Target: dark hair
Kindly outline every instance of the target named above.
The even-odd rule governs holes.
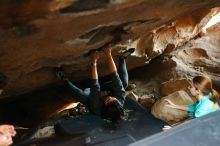
[[[121,119],[124,114],[124,109],[121,103],[119,102],[121,101],[115,100],[113,101],[109,104],[104,106],[102,113],[102,117],[109,120],[113,122],[115,122]]]
[[[0,72],[0,89],[2,89],[6,84],[6,77],[2,74]]]
[[[210,98],[214,103],[218,102],[219,98],[219,93],[215,90],[214,90],[212,86],[212,82],[211,79],[206,76],[197,76],[193,78],[193,82],[194,86],[198,89],[204,94],[210,94],[211,92],[211,96]]]

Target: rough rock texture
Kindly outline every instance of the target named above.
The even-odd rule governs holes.
[[[0,73],[3,73],[7,78],[3,93],[0,97],[0,114],[2,123],[11,123],[17,125],[34,127],[46,121],[51,117],[61,111],[74,102],[72,96],[69,91],[61,86],[55,86],[61,83],[56,78],[54,74],[54,67],[62,66],[73,81],[79,81],[89,78],[90,70],[89,59],[84,57],[85,53],[92,49],[101,48],[106,45],[112,46],[114,55],[116,60],[119,50],[126,47],[135,47],[136,50],[132,57],[128,57],[128,63],[130,79],[130,83],[135,83],[138,87],[133,91],[139,98],[139,102],[149,110],[155,101],[176,91],[183,90],[189,93],[187,88],[188,82],[193,76],[204,74],[209,76],[214,82],[214,87],[220,90],[220,23],[209,28],[206,33],[201,31],[211,17],[219,12],[220,0],[200,0],[186,1],[172,0],[167,1],[161,0],[52,0],[0,0],[0,44],[1,48],[0,57]],[[102,56],[98,65],[100,75],[106,75],[107,69],[104,56]],[[162,118],[172,120],[173,116],[168,113],[168,117]],[[180,113],[179,117],[185,117],[185,114]],[[83,87],[87,86],[87,79],[84,83]],[[49,121],[53,123],[57,119]],[[24,95],[22,93],[31,93]]]
[[[151,112],[154,116],[171,124],[174,123],[179,122],[187,118],[188,117],[188,113],[185,111],[180,110],[171,108],[166,106],[165,98],[171,100],[174,104],[181,105],[188,105],[194,103],[190,96],[185,92],[183,91],[177,91],[167,96],[162,98],[162,99],[157,101],[153,106],[151,110]]]
[[[220,67],[219,69],[220,63],[220,56],[219,58],[220,52],[220,23],[219,23],[207,30],[207,33],[198,35],[198,38],[189,42],[183,46],[176,52],[176,56],[172,59],[177,63],[177,69],[179,73],[183,72],[188,76],[194,76],[201,73],[205,74],[209,76],[215,81],[216,85],[220,86],[219,78],[220,80]]]
[[[162,96],[166,96],[170,94],[180,90],[184,90],[186,92],[190,95],[191,95],[191,93],[188,88],[190,85],[189,81],[185,79],[181,79],[183,80],[172,80],[162,83],[160,89],[160,95]]]
[[[212,15],[220,10],[210,8],[220,6],[219,0],[199,0],[187,1],[171,0],[167,1],[161,0],[125,0],[46,0],[2,0],[0,3],[0,44],[1,48],[0,61],[0,72],[4,74],[7,78],[7,84],[4,89],[4,93],[1,98],[32,91],[58,82],[54,75],[53,68],[63,66],[69,74],[74,76],[73,81],[89,78],[89,61],[83,57],[83,54],[94,48],[99,48],[107,44],[111,44],[114,48],[114,55],[121,48],[116,46],[137,47],[135,55],[144,58],[131,58],[128,62],[130,69],[138,66],[142,66],[149,61],[163,54],[168,54],[199,34],[201,29]],[[193,43],[191,49],[197,48],[207,49],[208,59],[203,66],[217,81],[216,74],[219,74],[218,66],[219,61],[218,54],[219,50],[217,41],[213,42],[213,46],[204,48],[198,43],[204,41],[210,43],[207,35],[205,35]],[[186,57],[191,55],[184,54],[185,51],[180,51],[175,58],[175,62],[188,64],[192,63],[186,61]],[[106,73],[106,66],[103,64],[105,59],[102,56],[99,67],[102,75]],[[214,31],[210,32],[216,40],[219,38],[217,33]],[[195,58],[194,64],[197,65],[202,61]],[[210,55],[218,55],[214,57],[210,57]],[[214,64],[209,61],[215,60]],[[194,55],[199,53],[191,53]]]

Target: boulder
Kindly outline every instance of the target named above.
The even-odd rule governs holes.
[[[165,99],[169,99],[170,100],[174,103],[178,105],[189,105],[194,103],[191,97],[184,91],[180,90],[180,91],[175,92],[169,95],[164,97],[156,102],[153,106],[151,110],[151,112],[155,117],[160,119],[166,122],[171,124],[174,123],[179,122],[187,118],[188,116],[188,115],[187,111],[180,110],[171,108],[167,106],[166,105]]]
[[[190,95],[191,94],[188,88],[190,85],[189,81],[186,79],[182,79],[178,80],[172,80],[165,82],[162,83],[160,87],[160,93],[162,96],[166,96],[172,93],[180,90],[184,90],[186,92]]]

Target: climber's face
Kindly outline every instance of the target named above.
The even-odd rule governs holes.
[[[115,97],[109,96],[107,97],[106,97],[105,101],[105,105],[109,105],[110,104],[114,101],[117,100]]]
[[[195,86],[190,86],[189,89],[192,95],[196,97],[198,96],[200,92],[199,91]]]

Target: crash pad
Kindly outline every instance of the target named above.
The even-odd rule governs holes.
[[[130,146],[219,146],[220,142],[220,123],[219,125],[220,117],[220,110],[201,117],[200,118],[196,118],[192,120],[187,121],[183,123],[168,130],[154,135],[143,139],[137,142],[130,144]]]
[[[149,111],[144,108],[138,103],[131,98],[127,97],[125,103],[125,107],[128,112],[128,119],[124,120],[114,124],[97,116],[90,113],[87,113],[78,117],[65,121],[63,121],[55,125],[55,129],[57,133],[64,135],[72,135],[80,133],[86,133],[90,138],[90,142],[86,145],[99,145],[97,146],[106,145],[111,145],[118,146],[127,145],[141,139],[162,131],[162,127],[166,124],[164,122],[158,119],[151,115],[150,111]]]

